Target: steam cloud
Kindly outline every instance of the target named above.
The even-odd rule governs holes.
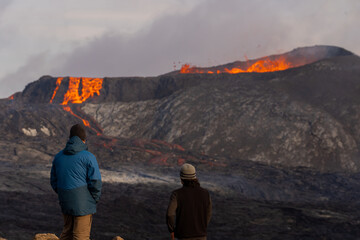
[[[150,27],[131,36],[114,33],[108,33],[66,54],[59,56],[52,56],[47,53],[41,53],[29,60],[27,64],[1,80],[0,97],[6,97],[17,91],[22,90],[26,83],[33,81],[46,74],[57,76],[107,77],[116,76],[150,76],[162,74],[173,70],[175,64],[178,70],[184,62],[202,66],[211,66],[245,59],[244,55],[249,58],[255,58],[289,51],[297,47],[323,44],[343,47],[355,53],[359,53],[360,32],[357,25],[360,20],[360,2],[351,0],[331,3],[327,0],[309,1],[291,1],[283,0],[273,1],[259,0],[247,1],[231,0],[227,1],[215,0],[204,1],[187,14],[163,16],[155,21]]]

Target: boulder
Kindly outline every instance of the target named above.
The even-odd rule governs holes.
[[[59,239],[55,234],[45,233],[39,233],[38,235],[37,233],[33,239],[34,240],[59,240]]]
[[[119,236],[117,236],[112,239],[113,240],[125,240]]]

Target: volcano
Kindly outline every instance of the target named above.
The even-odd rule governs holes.
[[[41,135],[44,126],[57,136],[62,136],[68,122],[63,120],[65,109],[67,118],[83,122],[89,129],[90,133],[112,138],[143,139],[155,139],[175,144],[192,151],[216,158],[245,159],[277,165],[313,167],[321,171],[357,171],[360,166],[358,159],[358,139],[359,127],[357,122],[358,82],[358,69],[359,57],[344,49],[327,46],[316,46],[296,49],[288,53],[266,57],[273,61],[277,59],[288,59],[288,64],[298,66],[287,70],[259,73],[255,72],[232,74],[225,73],[217,74],[188,73],[184,74],[178,71],[156,77],[108,78],[43,77],[27,86],[23,92],[13,95],[13,99],[3,100],[4,110],[23,112],[25,116],[20,117],[16,127],[4,125],[4,131],[17,132],[20,136],[24,134],[23,129],[34,129]],[[210,68],[211,71],[234,68],[248,63],[237,62]],[[248,61],[251,65],[265,59]],[[46,110],[46,116],[40,112]]]
[[[326,58],[330,58],[336,56],[343,56],[352,55],[352,53],[344,49],[335,47],[325,46],[318,46],[314,47],[307,47],[294,49],[293,51],[287,53],[265,57],[258,59],[252,60],[248,60],[245,62],[237,61],[233,63],[213,67],[205,68],[201,68],[188,64],[184,64],[180,70],[180,73],[204,73],[213,74],[228,73],[233,74],[251,72],[269,72],[280,71],[309,64]]]
[[[54,155],[63,148],[71,125],[81,122],[87,127],[89,148],[97,157],[105,183],[103,197],[93,232],[97,240],[119,235],[130,239],[167,238],[166,227],[162,222],[171,189],[177,187],[178,167],[187,161],[197,167],[201,184],[210,189],[214,201],[215,211],[208,239],[230,239],[235,231],[243,239],[266,239],[281,238],[290,239],[327,237],[349,239],[359,235],[358,208],[360,157],[359,147],[360,141],[360,58],[345,49],[331,46],[316,46],[296,49],[287,53],[251,60],[204,68],[187,65],[180,70],[154,77],[85,78],[44,76],[26,86],[24,90],[0,101],[0,127],[2,134],[0,141],[0,237],[28,239],[41,229],[57,233],[61,230],[60,210],[48,183],[49,169]],[[35,219],[30,224],[27,210]],[[37,206],[36,210],[28,210],[26,206]],[[17,211],[20,204],[27,211]]]

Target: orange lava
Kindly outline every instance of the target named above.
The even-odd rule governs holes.
[[[103,146],[108,149],[112,151],[113,151],[113,147],[116,145],[117,141],[117,139],[110,139],[112,140],[108,143],[103,143]]]
[[[218,73],[216,74],[222,73],[226,73],[233,74],[249,72],[269,72],[280,71],[285,70],[289,68],[294,67],[292,63],[288,62],[284,57],[281,57],[272,61],[269,57],[255,62],[245,69],[243,69],[239,67],[235,67],[231,69],[225,68],[221,70],[217,70],[216,72],[208,70],[204,70],[196,67],[197,66],[190,66],[189,64],[185,64],[181,67],[180,72],[181,73],[206,73],[211,74]]]
[[[63,79],[62,77],[59,77],[56,82],[56,87],[53,93],[53,95],[50,101],[51,104],[60,86]]]
[[[187,161],[183,158],[178,158],[177,163],[178,166],[181,166]]]
[[[64,96],[64,100],[62,104],[62,105],[66,105],[70,102],[71,103],[77,103],[77,104],[85,102],[88,98],[93,97],[95,93],[96,93],[99,97],[102,86],[103,79],[99,78],[82,78],[70,77],[69,80],[69,85],[68,90]],[[80,82],[82,79],[82,93],[83,94],[79,95],[79,88]]]
[[[211,71],[207,71],[200,69],[195,66],[190,66],[189,64],[185,64],[181,67],[180,72],[181,73],[207,73],[212,74],[215,72]]]
[[[149,163],[154,164],[165,166],[169,166],[169,163],[167,162],[170,157],[168,154],[163,154],[165,155],[157,156],[149,160]]]
[[[154,156],[160,156],[163,154],[159,151],[153,150],[148,149],[145,149],[145,152],[149,153]]]
[[[99,96],[100,95],[100,91],[102,87],[103,79],[99,78],[85,78],[69,77],[69,84],[68,89],[64,96],[63,101],[60,105],[63,105],[63,109],[82,121],[86,127],[90,128],[98,134],[96,135],[101,135],[101,133],[90,125],[90,122],[86,120],[74,113],[68,103],[72,103],[77,104],[85,102],[88,98],[93,97],[95,93]],[[50,103],[52,103],[62,82],[63,78],[59,77],[56,81],[56,87],[50,100]],[[79,96],[80,84],[81,82],[81,94]]]
[[[89,121],[86,120],[82,118],[73,112],[69,106],[63,106],[63,109],[68,112],[72,115],[81,120],[82,120],[82,121],[86,127],[90,128],[91,129],[97,133],[97,135],[101,135],[101,133],[92,127],[91,126],[89,122]]]
[[[69,106],[63,106],[63,109],[68,112],[72,115],[82,120],[85,126],[90,127],[90,124],[87,120],[83,119],[79,116],[74,113]]]

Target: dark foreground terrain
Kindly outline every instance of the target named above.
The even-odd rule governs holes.
[[[237,196],[224,198],[220,195],[212,193],[214,204],[213,218],[209,227],[208,239],[357,239],[360,233],[359,211],[343,204],[300,204],[250,200]],[[170,188],[164,186],[148,185],[131,185],[124,184],[112,185],[106,184],[104,188],[105,194],[98,208],[98,212],[95,216],[92,231],[92,239],[111,239],[118,234],[125,239],[169,239],[164,221],[167,201]],[[61,231],[62,216],[54,195],[50,194],[39,195],[27,193],[15,193],[1,192],[1,234],[9,239],[31,239],[36,233],[51,232],[59,236]],[[148,190],[155,187],[156,191]]]
[[[314,172],[309,169],[296,169],[286,170],[258,164],[248,161],[241,161],[238,165],[231,170],[213,167],[213,173],[209,168],[205,174],[202,165],[198,164],[198,174],[203,186],[210,190],[213,202],[213,215],[209,228],[208,239],[356,239],[360,234],[360,204],[358,200],[360,196],[360,174],[349,175],[330,173],[322,174]],[[103,194],[94,219],[91,239],[106,240],[118,235],[126,239],[169,239],[165,221],[165,214],[171,190],[180,187],[177,168],[146,166],[123,165],[111,170],[102,169],[104,183]],[[2,162],[0,201],[0,236],[9,239],[31,239],[37,233],[54,233],[59,236],[62,228],[62,218],[56,195],[49,186],[49,166],[20,165],[15,173],[10,163]]]

